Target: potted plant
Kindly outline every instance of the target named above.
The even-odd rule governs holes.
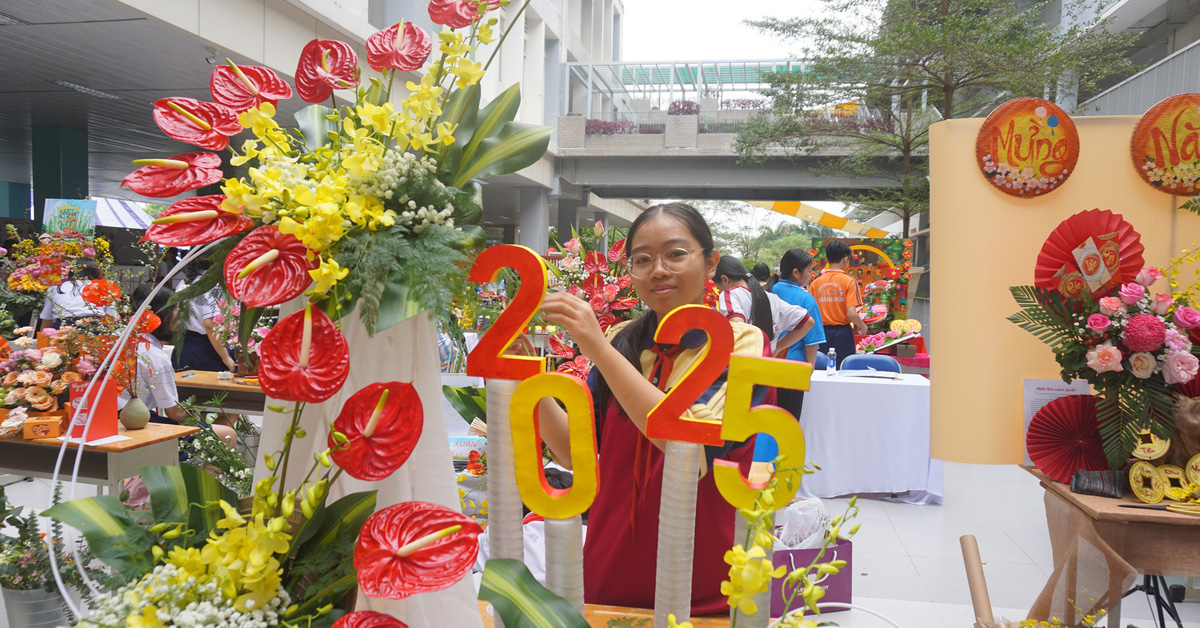
[[[59,592],[51,570],[49,553],[53,552],[65,584],[85,593],[87,589],[83,584],[72,553],[63,540],[61,523],[52,522],[50,537],[40,531],[37,514],[20,506],[12,506],[0,488],[0,520],[6,528],[11,526],[17,532],[14,537],[8,529],[0,538],[0,586],[9,626],[15,628],[53,627],[74,621]],[[103,582],[108,578],[100,571],[89,567],[90,553],[82,543],[80,556],[91,579]],[[59,501],[61,488],[61,484],[55,486],[54,501]]]

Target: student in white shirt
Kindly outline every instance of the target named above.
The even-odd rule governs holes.
[[[771,344],[773,356],[781,358],[786,356],[788,348],[801,340],[815,322],[804,308],[787,303],[772,293],[767,293],[738,258],[723,255],[718,262],[713,281],[722,292],[718,300],[718,309],[731,321],[752,324],[763,330]]]
[[[82,296],[82,289],[92,281],[100,278],[99,268],[91,261],[86,261],[72,270],[69,278],[60,285],[48,288],[45,293],[45,301],[40,314],[41,328],[56,327],[71,323],[74,319],[95,316],[116,315],[116,309],[111,306],[99,307],[86,302]]]
[[[195,370],[219,372],[223,371],[236,372],[236,365],[218,334],[216,318],[220,313],[214,292],[212,291],[188,301],[189,315],[186,320],[177,322],[185,327],[185,335],[181,347],[177,348],[173,356],[176,371]],[[193,270],[190,266],[187,271],[193,274],[192,280],[197,280],[203,271],[202,267]]]

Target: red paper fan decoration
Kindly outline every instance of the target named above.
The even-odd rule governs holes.
[[[1029,456],[1037,468],[1056,481],[1067,483],[1077,470],[1105,470],[1109,468],[1097,422],[1096,399],[1089,395],[1071,395],[1054,400],[1042,407],[1033,417],[1026,434],[1026,445]]]
[[[1200,377],[1196,377],[1185,383],[1172,386],[1170,389],[1174,394],[1193,398],[1200,397]]]
[[[285,317],[272,327],[260,345],[261,364],[259,370],[259,382],[265,394],[276,399],[316,403],[328,399],[342,387],[349,373],[348,347],[344,336],[324,311],[311,307],[311,323],[310,344],[306,357],[304,349],[304,331],[306,310],[297,311]],[[302,356],[307,358],[302,366]]]
[[[311,283],[309,271],[318,268],[319,261],[308,258],[309,249],[299,240],[290,234],[283,234],[275,225],[266,225],[252,231],[230,251],[225,261],[224,276],[229,293],[252,307],[268,307],[280,304],[302,294]],[[263,260],[262,264],[244,276],[240,276],[248,268]]]
[[[478,537],[483,531],[474,520],[442,505],[412,500],[389,507],[370,516],[362,526],[355,552],[353,564],[358,573],[359,585],[363,593],[371,597],[402,599],[414,594],[442,590],[457,582],[471,570],[478,553]],[[453,527],[461,525],[461,529],[403,556],[397,554],[410,544]]]
[[[1061,186],[1074,170],[1079,156],[1079,135],[1071,118],[1053,102],[1039,98],[1025,97],[1008,101],[995,109],[984,122],[977,137],[976,148],[977,164],[984,175],[998,190],[1014,196],[1030,198],[1048,193]]]
[[[1132,282],[1144,265],[1143,253],[1144,247],[1140,241],[1140,236],[1123,217],[1108,210],[1093,209],[1077,213],[1060,223],[1047,238],[1038,256],[1034,274],[1035,286],[1057,290],[1070,298],[1081,296],[1089,289],[1080,271],[1079,263],[1074,254],[1075,249],[1091,238],[1098,249],[1103,263],[1107,267],[1119,267],[1119,271],[1112,284]],[[1111,293],[1112,286],[1105,290],[1092,294],[1097,298]],[[1065,268],[1070,272],[1059,274]]]
[[[254,225],[253,220],[248,216],[223,210],[221,206],[226,197],[221,194],[185,198],[173,204],[162,213],[146,231],[146,238],[162,246],[191,246],[207,243],[251,229]],[[210,212],[203,215],[199,212]]]
[[[349,397],[334,424],[334,429],[348,437],[349,442],[340,448],[332,435],[327,438],[334,462],[353,477],[371,482],[387,478],[407,461],[421,436],[423,425],[423,408],[417,392],[411,384],[400,382],[370,384]],[[382,399],[386,390],[387,400]]]
[[[389,615],[373,611],[357,611],[345,615],[334,622],[332,628],[409,628],[405,623]]]
[[[1140,177],[1159,191],[1176,195],[1196,196],[1200,191],[1200,154],[1197,150],[1197,129],[1200,125],[1200,93],[1185,93],[1166,98],[1155,105],[1144,114],[1135,128],[1131,138],[1131,158]]]

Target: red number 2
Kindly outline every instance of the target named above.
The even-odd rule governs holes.
[[[655,335],[656,343],[678,344],[685,333],[698,328],[707,334],[707,340],[700,356],[690,367],[683,377],[648,414],[646,436],[650,438],[714,445],[722,445],[721,421],[715,420],[688,418],[683,416],[689,409],[728,367],[734,344],[732,328],[726,318],[716,310],[699,305],[684,305],[670,312],[662,321]]]
[[[540,306],[547,290],[547,273],[540,256],[529,248],[516,245],[496,245],[485,250],[477,256],[468,277],[471,282],[492,282],[503,267],[510,267],[516,271],[521,281],[520,288],[514,298],[468,356],[467,374],[473,376],[514,380],[524,380],[544,371],[544,359],[539,357],[502,355],[526,327]]]

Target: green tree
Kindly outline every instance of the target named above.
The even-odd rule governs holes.
[[[758,116],[740,132],[735,146],[744,161],[754,162],[782,154],[801,158],[831,147],[847,156],[819,163],[815,169],[847,177],[870,176],[889,178],[895,185],[839,194],[836,199],[852,203],[866,213],[890,212],[901,218],[906,235],[912,218],[928,209],[928,130],[931,123],[950,118],[985,114],[999,103],[1019,96],[1050,96],[1071,109],[1078,93],[1090,93],[1102,78],[1133,70],[1125,54],[1133,40],[1131,35],[1110,33],[1093,17],[1099,8],[1088,1],[1071,5],[1056,21],[1059,3],[1000,0],[823,0],[815,18],[769,19],[748,22],[766,34],[798,45],[798,56],[806,62],[802,71],[769,75],[770,115]]]
[[[760,261],[773,268],[777,267],[782,254],[793,248],[810,249],[814,239],[833,236],[835,232],[827,227],[788,219],[769,210],[747,204],[729,201],[702,200],[688,202],[699,210],[709,224],[718,250],[724,255],[738,256],[749,268]]]

